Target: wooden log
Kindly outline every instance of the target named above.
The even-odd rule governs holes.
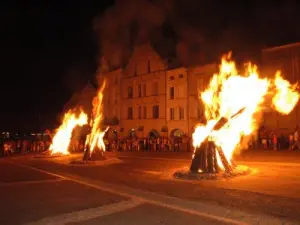
[[[207,172],[210,173],[214,173],[214,165],[213,152],[215,151],[213,142],[209,141],[208,143],[207,154]]]
[[[213,156],[214,166],[214,172],[217,173],[221,170],[220,169],[218,163],[217,156],[216,147],[214,146]]]
[[[198,173],[199,170],[202,170],[202,172],[204,168],[203,163],[204,153],[205,149],[207,146],[207,141],[203,141],[199,147],[196,147],[194,156],[192,160],[191,166],[190,167],[190,171],[196,173]]]
[[[213,142],[211,146],[209,146],[208,135],[205,140],[201,143],[199,147],[196,148],[194,158],[193,156],[192,162],[190,167],[190,171],[196,173],[201,169],[203,172],[212,171],[212,168],[208,169],[207,162],[208,162],[207,158],[207,154],[208,148],[211,149],[209,148],[215,149],[211,151],[218,151],[222,163],[224,167],[226,172],[232,172],[232,168],[230,164],[227,160],[222,150],[223,149],[218,148]],[[236,113],[228,119],[224,117],[220,118],[219,120],[212,129],[211,132],[213,131],[217,131],[221,129],[232,119],[243,112],[246,108],[242,108]],[[215,154],[214,158],[213,156],[209,156],[209,157],[213,157],[214,164],[213,167],[214,167],[216,172],[220,170],[219,169],[217,163],[217,157]],[[209,159],[209,163],[211,163],[211,159]]]
[[[90,160],[91,156],[90,158],[90,150],[89,146],[85,146],[83,158],[84,161]]]
[[[226,172],[231,173],[233,172],[231,171],[233,171],[231,166],[227,159],[226,158],[224,153],[222,149],[218,147],[216,147],[217,150],[220,157],[222,163]]]

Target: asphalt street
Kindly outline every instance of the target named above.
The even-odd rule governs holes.
[[[106,162],[87,165],[71,165],[68,157],[52,158],[38,158],[31,156],[22,156],[0,159],[0,187],[2,203],[0,213],[0,224],[283,224],[300,224],[300,153],[281,154],[275,153],[252,153],[238,158],[239,162],[254,168],[254,174],[227,180],[214,180],[188,181],[175,179],[172,175],[175,171],[188,167],[190,162],[189,155],[180,153],[107,153],[110,157]],[[263,160],[267,155],[269,160]]]

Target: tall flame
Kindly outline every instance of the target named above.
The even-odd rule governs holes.
[[[63,121],[61,125],[58,129],[54,137],[53,138],[52,143],[49,149],[51,152],[51,154],[62,154],[66,155],[69,154],[68,148],[70,143],[73,129],[77,126],[82,126],[86,124],[87,124],[88,118],[86,114],[81,110],[79,116],[78,115],[77,117],[75,112],[71,110],[69,110],[64,116]]]
[[[299,98],[299,93],[295,92],[295,87],[290,85],[290,83],[277,74],[274,82],[266,78],[260,78],[258,72],[257,66],[250,63],[246,64],[245,71],[245,75],[239,75],[235,64],[231,59],[230,53],[222,58],[220,68],[218,74],[214,74],[207,89],[200,95],[205,108],[205,115],[207,122],[205,125],[198,125],[193,134],[193,147],[198,147],[204,140],[208,136],[222,149],[228,161],[230,163],[234,150],[240,147],[242,137],[249,135],[259,127],[258,114],[262,109],[262,103],[264,103],[266,94],[270,93],[272,85],[276,87],[271,94],[275,95],[272,100],[276,110],[282,113],[288,114],[295,106]],[[221,117],[229,118],[243,108],[245,109],[224,127],[217,131],[210,132],[217,122]]]
[[[103,96],[103,92],[105,88],[106,84],[106,81],[104,81],[101,87],[98,91],[97,95],[93,100],[93,108],[92,117],[90,123],[91,128],[91,132],[87,137],[86,142],[85,144],[89,146],[90,152],[91,153],[97,148],[103,151],[105,151],[105,145],[103,139],[104,136],[109,127],[108,127],[103,131],[101,131],[100,126],[103,119],[102,104]]]

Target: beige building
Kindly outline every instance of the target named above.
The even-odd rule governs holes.
[[[291,44],[264,49],[262,51],[262,55],[263,73],[267,75],[268,77],[272,76],[272,78],[277,70],[281,70],[284,78],[288,80],[292,83],[300,82],[300,43]],[[267,110],[264,115],[264,126],[268,129],[274,129],[284,133],[293,131],[296,126],[300,124],[300,104],[299,101],[294,110],[288,115],[283,115],[273,110]]]
[[[155,135],[159,135],[161,128],[166,125],[166,104],[165,97],[166,93],[165,82],[166,67],[164,62],[161,58],[152,48],[149,44],[145,44],[134,49],[133,53],[128,63],[124,69],[123,76],[121,80],[121,100],[122,104],[121,109],[121,116],[120,125],[124,130],[124,135],[131,135],[146,136],[150,134]]]
[[[148,43],[135,48],[131,57],[128,63],[123,70],[119,69],[111,72],[102,73],[107,81],[107,88],[105,92],[104,109],[106,119],[110,119],[118,114],[118,125],[121,136],[125,136],[136,135],[141,137],[145,137],[149,135],[160,136],[158,135],[179,136],[183,134],[191,135],[195,125],[203,118],[203,108],[198,98],[199,91],[204,90],[214,72],[216,72],[217,68],[216,64],[212,64],[190,68],[181,67],[169,70],[166,62]],[[115,81],[117,76],[118,82]]]
[[[179,68],[173,69],[166,71],[166,84],[167,82],[166,88],[167,92],[166,97],[167,119],[167,124],[170,137],[171,136],[180,136],[184,134],[184,133],[188,133],[188,86],[187,69],[183,67]]]

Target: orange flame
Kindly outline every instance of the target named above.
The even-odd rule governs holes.
[[[62,154],[66,155],[69,154],[68,148],[70,143],[73,129],[77,126],[82,126],[86,124],[88,119],[87,115],[81,110],[81,111],[78,117],[75,112],[71,110],[69,110],[64,116],[63,122],[57,131],[54,137],[53,138],[52,143],[49,149],[51,152],[51,154]]]
[[[214,141],[216,145],[222,149],[229,163],[230,162],[234,151],[240,147],[242,137],[249,135],[258,128],[259,122],[257,117],[258,113],[262,111],[261,107],[266,95],[271,87],[271,80],[265,79],[259,77],[257,66],[250,63],[246,65],[244,76],[239,75],[235,63],[230,60],[232,54],[230,53],[223,57],[221,61],[220,69],[218,74],[214,74],[207,89],[201,95],[201,99],[204,104],[205,110],[205,115],[207,122],[205,125],[198,125],[193,134],[193,144],[194,148],[198,147],[208,136]],[[273,99],[273,104],[278,111],[284,113],[289,113],[295,106],[299,98],[299,94],[295,92],[295,88],[286,81],[277,75],[275,81],[276,93]],[[243,108],[246,109],[233,119],[224,127],[217,131],[210,131],[221,117],[229,118]],[[218,164],[222,167],[221,163]]]
[[[274,82],[276,90],[276,93],[272,100],[273,106],[276,110],[283,114],[289,114],[293,109],[298,102],[299,98],[299,93],[297,93],[296,89],[298,84],[292,85],[281,77],[280,71],[279,70],[276,74],[275,80]]]
[[[105,88],[106,84],[106,81],[104,81],[96,96],[93,100],[93,117],[90,122],[91,129],[91,133],[87,136],[86,143],[86,145],[88,145],[90,149],[90,153],[91,153],[97,148],[103,151],[105,151],[105,145],[103,139],[104,135],[109,128],[108,126],[104,131],[101,131],[100,126],[103,119],[102,104],[103,96],[103,92]]]

